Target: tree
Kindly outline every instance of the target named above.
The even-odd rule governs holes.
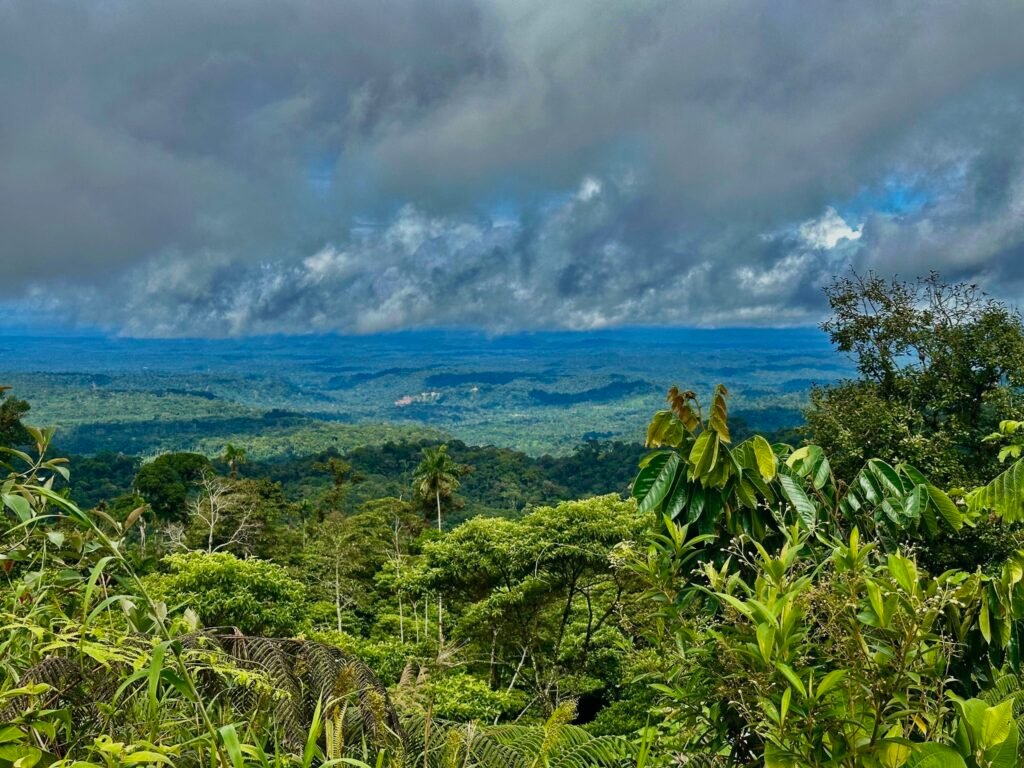
[[[912,462],[936,482],[963,485],[979,483],[995,474],[995,455],[981,440],[1003,419],[1014,418],[1021,410],[1013,395],[1024,382],[1024,325],[1019,314],[968,284],[945,284],[936,273],[914,282],[886,280],[872,273],[838,278],[826,290],[833,316],[822,326],[839,350],[851,356],[857,367],[859,378],[816,390],[805,414],[813,441],[825,449],[839,473],[846,480],[869,458]]]
[[[355,469],[350,462],[343,458],[331,455],[322,461],[313,462],[313,469],[330,475],[331,481],[331,487],[324,496],[318,518],[322,522],[327,513],[342,511],[351,486],[361,481],[362,477]]]
[[[638,513],[635,503],[610,495],[533,509],[520,520],[476,517],[426,545],[419,578],[424,591],[443,593],[449,606],[449,625],[453,639],[468,645],[470,658],[487,659],[486,673],[493,686],[507,689],[526,686],[550,714],[562,697],[600,692],[610,683],[594,649],[614,647],[623,637],[615,627],[624,587],[612,555],[622,544],[638,537],[648,520]]]
[[[442,499],[448,500],[452,498],[460,485],[460,479],[464,471],[449,455],[447,445],[442,445],[436,448],[424,448],[422,454],[423,458],[415,470],[413,478],[415,491],[421,499],[434,501],[436,506],[438,532],[442,530]]]
[[[214,628],[236,627],[245,634],[286,637],[297,632],[307,613],[305,589],[301,583],[290,576],[283,566],[256,559],[239,559],[228,553],[189,552],[165,556],[162,562],[167,572],[150,576],[146,580],[154,594],[171,606],[187,605],[195,612],[204,626]]]
[[[193,533],[198,540],[199,547],[209,554],[221,551],[231,551],[248,555],[262,526],[254,500],[245,494],[229,479],[219,477],[208,471],[198,483],[198,494],[188,503],[189,525],[186,533]]]
[[[22,418],[27,414],[30,409],[29,403],[10,394],[10,387],[0,385],[0,447],[12,447],[24,445],[30,442],[30,436],[22,422]]]
[[[324,520],[310,527],[311,539],[302,556],[302,563],[310,594],[317,599],[333,603],[337,631],[344,631],[344,613],[352,612],[362,617],[371,617],[379,594],[375,579],[394,557],[400,558],[407,547],[411,532],[405,524],[413,514],[408,503],[397,499],[382,499],[364,504],[356,514],[345,516],[337,512],[328,514]]]
[[[143,466],[135,477],[134,488],[149,504],[158,521],[165,522],[185,522],[188,517],[188,499],[190,494],[204,475],[212,469],[209,459],[201,454],[184,452],[163,454]]]
[[[227,443],[224,448],[222,456],[222,460],[228,467],[229,473],[229,477],[233,478],[237,477],[239,466],[246,463],[247,459],[247,454],[244,448],[236,446],[231,443]]]

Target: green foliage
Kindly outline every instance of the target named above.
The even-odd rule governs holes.
[[[517,702],[523,704],[519,698],[503,691],[494,691],[484,680],[467,673],[456,673],[431,678],[427,683],[423,695],[429,703],[433,713],[439,718],[464,722],[471,721],[482,721],[489,722],[510,713]]]
[[[30,409],[29,403],[10,394],[10,387],[0,385],[0,447],[11,447],[22,446],[29,442],[31,438],[22,421]]]
[[[831,559],[816,572],[802,554],[803,541],[784,545],[777,556],[760,554],[753,583],[723,571],[715,579],[727,591],[715,592],[725,611],[711,632],[722,664],[715,685],[718,700],[727,701],[758,737],[772,764],[886,764],[900,744],[893,739],[917,730],[927,738],[946,732],[951,715],[944,704],[950,659],[956,652],[954,635],[941,621],[947,611],[977,599],[977,583],[958,574],[931,579],[901,552],[878,559],[871,544],[860,548],[856,534],[847,545],[838,545]]]
[[[672,389],[667,396],[672,409],[656,413],[648,429],[648,444],[656,449],[643,459],[632,489],[642,511],[652,511],[669,521],[682,521],[699,533],[729,538],[741,534],[766,543],[792,523],[812,532],[821,529],[841,532],[859,524],[894,541],[920,533],[933,537],[946,529],[959,530],[965,522],[963,513],[944,491],[930,483],[921,472],[907,464],[893,465],[871,458],[847,485],[834,475],[830,461],[819,446],[805,446],[795,450],[786,445],[770,445],[765,438],[757,435],[735,446],[728,445],[726,390],[720,385],[713,395],[711,418],[705,425],[694,393]]]
[[[228,466],[230,477],[237,477],[238,470],[240,466],[246,463],[247,459],[247,454],[246,450],[229,442],[225,446],[221,458],[222,462]]]
[[[504,725],[481,727],[473,723],[466,725],[421,718],[410,719],[406,724],[413,764],[431,768],[447,768],[452,765],[471,768],[615,768],[633,764],[637,750],[628,740],[615,736],[593,736],[583,729],[570,724],[576,712],[571,702],[566,702],[557,708],[543,724],[538,726]]]
[[[460,486],[460,479],[465,470],[456,463],[448,453],[448,445],[442,445],[435,448],[424,448],[421,461],[413,475],[413,486],[416,493],[425,505],[436,505],[437,529],[442,530],[442,500],[449,503]]]
[[[841,765],[966,764],[989,764],[994,758],[964,741],[969,715],[952,695],[976,692],[990,683],[989,663],[1019,665],[1019,633],[1024,615],[1024,552],[1011,554],[987,573],[950,569],[932,578],[918,564],[907,545],[933,555],[935,542],[979,523],[982,510],[1013,519],[1017,491],[1002,478],[1003,497],[984,488],[967,494],[967,504],[958,504],[914,467],[870,458],[847,485],[836,478],[822,448],[774,446],[770,453],[757,437],[748,442],[750,457],[733,458],[744,446],[726,446],[721,427],[705,423],[692,394],[671,391],[672,411],[655,415],[648,438],[658,449],[643,463],[633,490],[642,506],[663,513],[664,527],[651,533],[648,549],[634,553],[630,567],[648,586],[647,599],[656,608],[648,619],[647,636],[677,657],[659,688],[684,728],[674,736],[679,752],[708,747],[738,763],[761,759],[774,766]],[[695,536],[685,523],[688,505],[674,506],[672,500],[710,486],[718,489],[721,512]],[[739,481],[746,469],[763,483],[751,491],[756,503],[744,505]],[[718,412],[724,414],[724,390],[717,391]],[[745,509],[749,520],[738,526],[736,511]],[[691,516],[697,528],[707,508]],[[734,466],[723,472],[718,466],[725,460]],[[1004,754],[1015,754],[1015,738]]]
[[[147,584],[153,594],[173,608],[183,606],[192,609],[204,626],[229,631],[233,627],[247,635],[289,636],[297,632],[303,623],[306,594],[302,584],[289,576],[287,570],[277,564],[255,559],[241,560],[228,553],[190,552],[165,556],[162,563],[167,572],[147,577]]]
[[[995,513],[1008,522],[1024,522],[1024,460],[1017,460],[987,484],[972,491],[966,497],[969,509],[974,512],[986,511]],[[1014,452],[1006,452],[1005,448],[1001,453],[1002,458],[1013,456]],[[1018,448],[1018,444],[1012,444],[1009,448]]]
[[[476,518],[460,526],[443,538],[425,544],[422,569],[413,573],[409,588],[442,593],[449,605],[448,632],[454,639],[466,644],[488,662],[474,666],[497,687],[524,684],[550,712],[561,698],[603,688],[610,682],[602,671],[608,669],[602,650],[623,638],[617,630],[608,635],[603,630],[615,627],[625,585],[614,558],[622,543],[640,535],[646,521],[633,504],[612,495],[535,509],[519,520]]]
[[[684,520],[702,533],[714,532],[724,520],[726,533],[748,531],[759,537],[767,533],[762,516],[758,514],[758,496],[774,500],[778,494],[767,483],[775,479],[778,469],[777,457],[763,439],[750,439],[733,448],[727,423],[726,388],[720,384],[713,394],[709,420],[705,423],[698,400],[692,391],[682,392],[673,386],[668,395],[670,409],[655,413],[647,432],[647,446],[657,449],[642,460],[640,471],[633,483],[633,496],[638,499],[641,512],[652,512],[672,520]],[[799,507],[802,496],[798,495],[793,507]]]
[[[1012,392],[1024,382],[1024,326],[1018,313],[980,293],[974,285],[947,285],[935,274],[914,283],[884,280],[873,274],[836,279],[826,291],[834,315],[823,326],[839,350],[853,356],[861,379],[816,391],[805,415],[814,440],[830,454],[841,477],[847,479],[869,458],[914,464],[940,483],[970,484],[984,481],[994,473],[994,458],[981,440],[1000,420],[1019,417]]]
[[[1024,624],[1024,552],[992,543],[1016,516],[1020,493],[1012,474],[973,491],[948,492],[908,461],[871,457],[844,476],[823,447],[774,444],[761,435],[743,437],[728,417],[728,391],[718,386],[705,409],[693,393],[672,388],[668,409],[655,415],[631,500],[611,495],[519,509],[520,494],[563,493],[575,479],[545,480],[557,468],[597,474],[618,449],[589,446],[570,457],[535,459],[453,443],[422,455],[416,481],[431,513],[451,511],[456,489],[505,499],[513,517],[477,517],[438,531],[413,502],[371,496],[383,481],[406,493],[422,443],[329,454],[281,465],[284,484],[260,476],[268,466],[233,453],[213,465],[196,453],[153,461],[139,471],[150,500],[166,501],[155,525],[132,496],[86,513],[68,500],[67,466],[13,451],[1,495],[0,550],[0,757],[70,765],[369,766],[376,768],[707,765],[793,767],[1001,766],[1017,764],[1024,705],[1018,680]],[[1008,421],[995,439],[1012,442],[1003,458],[1014,460],[1017,428]],[[962,561],[978,561],[977,547],[988,549],[984,569],[964,568]],[[43,454],[52,434],[29,430]],[[476,456],[473,473],[463,475],[465,456]]]
[[[161,521],[185,521],[187,517],[187,504],[190,493],[202,476],[212,469],[208,458],[198,453],[171,453],[159,456],[154,460],[143,465],[136,476],[134,485],[135,489],[148,503],[157,519]]]
[[[953,700],[959,716],[954,744],[967,768],[1012,768],[1019,764],[1018,731],[1014,721],[1013,700],[1005,700],[993,705],[978,699],[965,700],[954,696]]]
[[[73,481],[70,485],[72,496],[78,505],[84,509],[91,509],[105,502],[110,502],[132,491],[134,482],[142,463],[138,457],[109,452],[90,456],[68,457],[74,469]]]

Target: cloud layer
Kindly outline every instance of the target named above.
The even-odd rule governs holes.
[[[1024,292],[1024,7],[1008,2],[800,3],[496,0],[221,0],[0,0],[0,302],[34,307],[52,319],[99,325],[134,336],[323,331],[370,332],[428,325],[469,325],[499,330],[657,323],[718,325],[812,322],[821,311],[820,284],[847,265],[912,275],[938,268],[953,278],[972,278],[1012,301]]]

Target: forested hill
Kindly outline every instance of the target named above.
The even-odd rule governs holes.
[[[534,456],[567,454],[589,438],[642,443],[644,419],[664,401],[664,381],[678,381],[704,392],[720,381],[729,383],[733,410],[753,429],[771,431],[800,424],[812,383],[829,384],[853,372],[851,364],[831,348],[827,335],[816,329],[635,329],[570,333],[539,333],[494,337],[466,331],[431,331],[363,337],[324,336],[210,340],[130,339],[84,336],[0,334],[0,378],[33,405],[29,423],[60,426],[56,446],[77,455],[110,451],[143,456],[188,449],[215,456],[227,442],[244,446],[252,460],[300,457],[333,448],[343,452],[367,443],[454,437],[470,444],[509,447]]]
[[[580,445],[569,455],[532,457],[514,450],[487,446],[469,446],[459,440],[448,441],[450,454],[463,470],[459,494],[449,519],[454,523],[477,514],[515,516],[531,506],[609,493],[627,494],[636,464],[645,449],[639,444],[591,441]],[[415,440],[362,446],[343,456],[336,449],[302,457],[246,462],[237,469],[241,477],[280,483],[285,497],[291,501],[323,499],[332,489],[332,462],[343,461],[352,467],[344,479],[345,492],[331,502],[338,510],[352,513],[367,501],[387,497],[409,497],[413,472],[422,459],[422,450],[438,443],[430,440]],[[114,504],[123,497],[128,504],[138,475],[144,464],[141,457],[107,452],[89,456],[72,457],[74,472],[71,494],[79,505],[90,508],[103,503]],[[226,472],[223,460],[214,458],[210,467]],[[169,457],[195,454],[166,454],[158,464],[166,464]]]

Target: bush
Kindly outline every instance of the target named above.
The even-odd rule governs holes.
[[[506,714],[516,706],[516,697],[501,691],[494,691],[483,681],[469,674],[457,673],[430,680],[427,687],[427,695],[432,702],[433,712],[438,718],[460,721],[490,721],[501,715]]]
[[[191,552],[166,556],[161,562],[168,572],[151,576],[147,580],[156,597],[166,602],[172,610],[183,605],[193,610],[205,627],[235,627],[247,635],[292,636],[303,625],[306,614],[306,597],[303,584],[289,576],[285,568],[270,562],[254,559],[242,560],[228,553]]]

